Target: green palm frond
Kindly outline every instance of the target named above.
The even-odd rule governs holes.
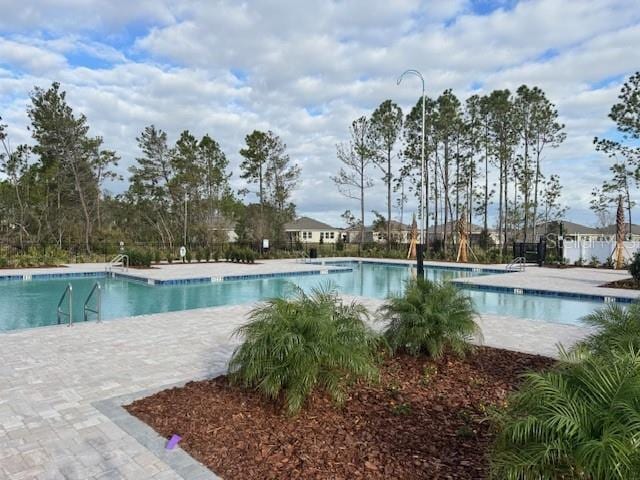
[[[630,480],[640,478],[640,413],[640,355],[633,351],[613,353],[605,357],[591,354],[580,362],[562,362],[553,370],[542,373],[532,373],[525,376],[522,388],[510,398],[507,410],[498,417],[499,433],[492,457],[492,476],[497,479],[575,479]]]
[[[254,309],[250,315],[250,321],[236,330],[235,334],[243,338],[243,342],[233,353],[229,366],[230,380],[247,388],[254,388],[273,401],[283,395],[287,411],[293,415],[302,408],[306,399],[316,387],[321,387],[338,403],[344,401],[347,383],[357,379],[374,380],[378,377],[377,360],[378,336],[364,323],[369,313],[363,306],[354,302],[345,304],[331,286],[323,286],[307,294],[298,289],[292,299],[273,299]]]
[[[414,355],[425,353],[438,358],[447,347],[457,354],[462,355],[469,351],[471,339],[480,337],[480,330],[474,319],[477,315],[471,299],[451,283],[442,284],[420,279],[408,281],[403,295],[391,296],[378,312],[381,319],[387,322],[384,335],[392,351],[402,350]]]
[[[633,350],[640,351],[640,303],[636,302],[625,308],[617,303],[609,304],[582,318],[583,322],[594,328],[595,332],[577,345],[575,349],[585,349],[597,355],[606,355],[615,351],[628,351]]]

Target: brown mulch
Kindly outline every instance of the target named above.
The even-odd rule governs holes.
[[[619,280],[600,285],[601,287],[616,288],[622,289],[639,290],[640,288],[640,284],[632,278],[628,279]]]
[[[548,358],[483,347],[465,359],[446,356],[437,361],[401,355],[385,361],[381,369],[381,382],[375,386],[355,385],[343,407],[337,407],[323,394],[314,395],[296,417],[288,417],[280,408],[257,394],[230,385],[224,375],[208,381],[191,382],[180,388],[169,389],[135,402],[125,408],[167,438],[175,433],[184,437],[179,446],[224,479],[485,479],[488,472],[488,451],[493,439],[487,408],[502,405],[507,394],[516,387],[522,372],[547,368],[554,362]]]

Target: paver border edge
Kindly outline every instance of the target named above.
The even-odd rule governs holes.
[[[151,453],[171,468],[176,474],[185,479],[192,480],[222,480],[222,479],[179,447],[167,452],[165,448],[167,440],[161,436],[148,425],[125,410],[123,406],[137,400],[167,389],[183,386],[191,380],[180,382],[130,393],[92,402],[92,406]],[[226,373],[226,369],[221,369],[213,372],[208,378],[214,378]]]

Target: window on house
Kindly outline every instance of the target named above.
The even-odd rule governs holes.
[[[335,238],[335,232],[330,232],[330,238],[333,239]]]

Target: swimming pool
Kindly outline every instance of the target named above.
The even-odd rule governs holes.
[[[99,277],[20,280],[0,280],[0,330],[10,330],[56,324],[56,308],[59,299],[69,282],[73,288],[73,312],[74,322],[82,321],[84,301],[97,280],[102,289],[102,319],[111,319],[138,315],[253,302],[278,296],[289,295],[298,287],[306,290],[330,283],[341,293],[381,299],[401,291],[404,281],[411,277],[411,268],[407,266],[369,263],[351,263],[349,271],[324,275],[306,275],[160,286],[123,278]],[[468,293],[473,299],[480,313],[504,315],[562,323],[577,324],[580,318],[603,304],[599,301],[557,297],[518,295],[512,293],[469,289]],[[437,268],[426,268],[427,278],[440,281],[485,274],[488,272]]]

